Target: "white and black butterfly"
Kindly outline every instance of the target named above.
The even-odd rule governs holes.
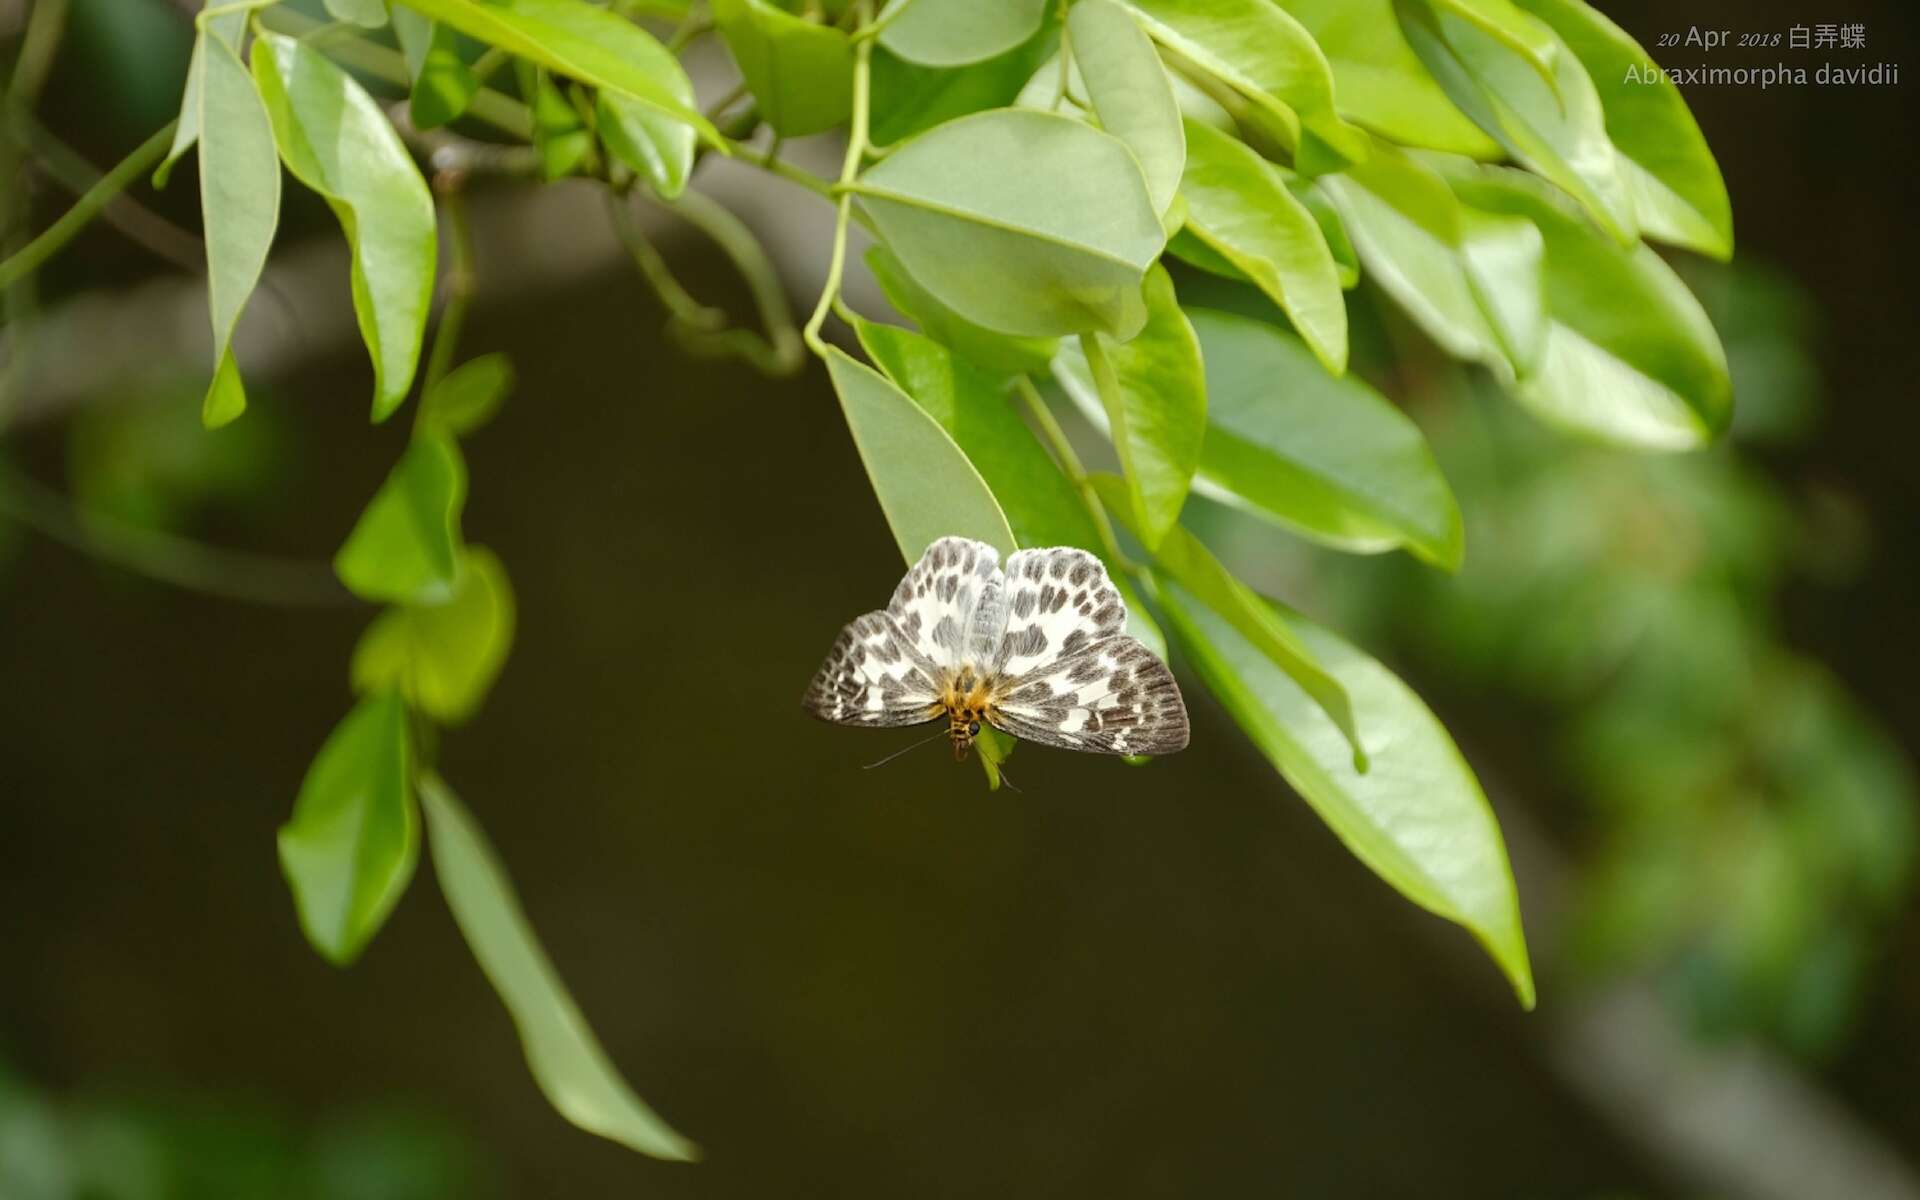
[[[1071,546],[1024,550],[1011,554],[1002,570],[993,546],[949,536],[933,543],[902,580],[886,609],[860,616],[844,628],[801,700],[806,711],[825,722],[891,728],[947,718],[956,759],[964,759],[983,723],[1020,738],[1067,749],[1121,755],[1159,755],[1181,750],[1189,743],[1188,719],[1179,689],[1165,663],[1126,632],[1126,606],[1097,557]]]

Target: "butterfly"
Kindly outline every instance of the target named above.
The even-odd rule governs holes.
[[[1189,744],[1188,718],[1178,686],[1164,662],[1126,632],[1127,610],[1098,557],[1070,546],[1022,550],[1009,556],[1003,569],[993,546],[961,537],[935,540],[903,578],[887,607],[858,617],[843,629],[801,700],[805,711],[826,722],[865,727],[900,727],[947,718],[956,760],[963,760],[985,724],[1022,739],[1073,750],[1120,755],[1158,755],[1177,751]]]

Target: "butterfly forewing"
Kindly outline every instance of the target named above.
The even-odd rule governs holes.
[[[999,608],[993,599],[1000,582],[997,551],[987,544],[958,537],[946,537],[933,542],[899,584],[886,611],[900,633],[925,660],[941,671],[954,671],[969,660],[977,661],[991,650],[984,640],[998,641],[998,629],[992,625]],[[989,628],[976,630],[977,618],[985,616]]]
[[[879,727],[913,725],[933,719],[941,714],[936,671],[901,633],[886,610],[863,615],[844,627],[802,699],[803,708],[815,717],[835,723]]]

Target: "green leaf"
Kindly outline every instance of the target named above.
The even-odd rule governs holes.
[[[984,724],[973,742],[973,749],[987,777],[990,791],[998,791],[1002,785],[1001,765],[1010,757],[1019,742],[1011,736]]]
[[[883,147],[960,116],[1012,105],[1030,77],[1051,52],[1058,34],[1046,26],[1018,47],[990,59],[958,68],[935,69],[908,62],[877,46],[871,62],[871,141]]]
[[[1492,215],[1469,207],[1460,211],[1461,259],[1470,286],[1515,371],[1523,376],[1535,370],[1545,350],[1547,327],[1542,238],[1536,225],[1523,218]]]
[[[1100,533],[1079,491],[1061,470],[1005,396],[1001,379],[955,356],[926,337],[907,330],[862,320],[855,325],[863,347],[881,370],[950,436],[992,491],[1020,547],[1076,546],[1102,557],[1128,608],[1129,633],[1165,658],[1166,640],[1129,584],[1125,572],[1106,555]]]
[[[274,138],[291,173],[326,199],[343,226],[352,252],[352,296],[360,330],[371,355],[375,376],[373,419],[383,420],[403,403],[414,376],[432,293],[437,242],[432,199],[416,165],[380,106],[349,75],[316,50],[294,39],[263,33],[252,45],[254,75],[272,122]]]
[[[883,240],[913,278],[946,306],[975,324],[1011,335],[1045,337],[1098,329],[1123,338],[1136,334],[1147,316],[1139,293],[1143,275],[1164,247],[1164,234],[1134,156],[1116,139],[1069,117],[1008,108],[959,118],[903,144],[861,176],[854,187]]]
[[[1186,139],[1173,90],[1152,43],[1127,11],[1111,0],[1082,0],[1070,9],[1069,26],[1072,55],[1101,126],[1129,146],[1141,165],[1155,213],[1166,214],[1172,205],[1186,158]]]
[[[1295,154],[1298,168],[1312,175],[1367,156],[1365,133],[1342,120],[1335,110],[1332,70],[1310,34],[1281,7],[1268,0],[1126,0],[1154,40],[1182,55],[1252,101],[1271,133]]]
[[[335,20],[360,26],[364,28],[379,28],[387,24],[388,18],[385,0],[324,0],[324,7],[329,16]]]
[[[840,30],[795,16],[763,0],[712,0],[712,15],[765,119],[781,136],[794,137],[821,132],[843,123],[851,112],[854,55],[850,38]]]
[[[1455,357],[1484,364],[1508,378],[1514,370],[1467,274],[1460,204],[1435,171],[1381,143],[1367,162],[1315,181],[1334,206],[1351,237],[1366,276],[1379,286],[1443,349]]]
[[[1233,575],[1202,542],[1183,527],[1174,526],[1154,553],[1157,566],[1223,618],[1307,693],[1349,740],[1356,769],[1364,773],[1369,766],[1355,726],[1350,702],[1342,685],[1320,665],[1309,648],[1293,631],[1282,614]],[[1090,480],[1112,512],[1126,513],[1124,482],[1112,475],[1096,474]]]
[[[1717,163],[1678,89],[1625,31],[1581,0],[1518,0],[1521,6],[1552,27],[1591,77],[1604,113],[1605,130],[1620,156],[1617,164],[1631,198],[1634,217],[1644,236],[1688,248],[1724,261],[1732,257],[1733,231],[1730,203]]]
[[[344,966],[355,960],[386,919],[413,875],[419,851],[419,823],[410,792],[412,761],[405,706],[396,694],[389,692],[364,699],[333,731],[313,761],[298,794],[292,817],[278,832],[279,860],[294,896],[302,928],[314,948],[335,965]]]
[[[353,688],[362,695],[396,691],[415,709],[446,724],[461,724],[478,708],[504,664],[512,644],[515,618],[514,598],[504,567],[490,551],[480,547],[467,547],[452,596],[441,604],[399,606],[380,615],[364,632],[353,653],[350,672]]]
[[[208,288],[214,344],[215,376],[203,404],[202,421],[210,429],[238,418],[247,403],[230,345],[235,326],[262,273],[278,222],[281,177],[271,124],[259,94],[233,49],[218,36],[199,37],[201,72],[199,90],[199,165],[202,213],[208,260]]]
[[[152,175],[152,185],[157,189],[164,188],[176,162],[199,138],[202,109],[203,43],[212,36],[236,51],[245,29],[246,13],[237,11],[211,17],[201,24],[193,44],[174,136],[168,154]],[[203,7],[212,7],[219,0],[210,0]]]
[[[683,192],[692,171],[696,138],[693,128],[620,95],[602,91],[595,98],[597,129],[610,154],[635,172],[663,199],[673,199]]]
[[[363,599],[397,603],[443,603],[453,597],[461,556],[460,518],[467,491],[466,467],[450,437],[424,432],[415,439],[368,505],[333,561],[336,574],[349,589]]]
[[[1090,378],[1098,395],[1125,474],[1135,524],[1145,545],[1153,549],[1176,523],[1200,459],[1207,418],[1206,381],[1199,342],[1179,304],[1166,269],[1158,264],[1148,273],[1145,292],[1150,317],[1140,334],[1124,344],[1097,334],[1083,335],[1080,344]]]
[[[1417,425],[1358,378],[1328,376],[1298,339],[1274,326],[1244,317],[1194,308],[1188,314],[1202,347],[1208,390],[1208,426],[1195,487],[1203,493],[1275,521],[1311,539],[1349,552],[1372,553],[1403,546],[1420,558],[1450,571],[1459,567],[1465,539],[1459,509]],[[1099,414],[1083,370],[1064,349],[1055,367],[1066,390],[1091,416]]]
[[[453,29],[430,20],[409,9],[396,5],[391,11],[394,33],[404,55],[410,82],[409,118],[417,129],[431,129],[445,124],[463,115],[480,83],[459,53],[458,38]]]
[[[1574,196],[1597,222],[1624,244],[1637,238],[1633,200],[1622,177],[1595,86],[1580,63],[1544,22],[1514,10],[1514,24],[1528,26],[1536,36],[1549,40],[1551,81],[1540,76],[1537,62],[1488,32],[1486,27],[1461,18],[1452,7],[1429,0],[1398,0],[1402,27],[1412,47],[1457,105],[1515,158]]]
[[[1225,620],[1197,604],[1170,579],[1161,597],[1172,627],[1198,672],[1259,749],[1360,860],[1414,903],[1469,930],[1508,976],[1524,1009],[1533,1007],[1535,992],[1513,878],[1497,822],[1475,778],[1439,722],[1411,691],[1385,668],[1342,640],[1296,616],[1292,621],[1300,639],[1348,694],[1371,767],[1363,774],[1356,770],[1345,736],[1314,700]]]
[[[550,182],[588,169],[594,154],[594,139],[579,111],[546,71],[524,60],[518,60],[516,66],[520,91],[527,100],[531,116],[533,145],[538,154],[543,178]]]
[[[994,0],[990,4],[974,0],[893,0],[879,17],[883,29],[878,44],[904,60],[936,67],[950,67],[987,60],[1023,43],[1040,28],[1050,0]]]
[[[540,944],[519,903],[503,866],[473,817],[440,779],[428,775],[418,784],[436,876],[461,933],[513,1019],[534,1079],[557,1112],[577,1127],[657,1158],[691,1162],[700,1150],[665,1124],[633,1091],[609,1059]]]
[[[1050,338],[1016,338],[984,329],[953,312],[918,284],[884,245],[876,244],[868,250],[865,261],[890,304],[903,315],[914,321],[925,333],[967,361],[1002,376],[1045,370],[1057,347],[1057,340]]]
[[[614,92],[692,126],[699,134],[725,153],[725,141],[689,101],[690,85],[677,59],[655,39],[632,22],[583,0],[400,0],[409,7],[478,40],[499,47],[553,71],[601,89]]]
[[[1699,446],[1726,428],[1732,413],[1732,389],[1724,351],[1707,315],[1672,270],[1646,245],[1624,248],[1598,233],[1548,185],[1521,171],[1460,164],[1447,177],[1463,201],[1475,208],[1531,221],[1543,237],[1547,327],[1539,367],[1514,385],[1514,395],[1549,422],[1609,442],[1654,449],[1683,449]]]
[[[423,396],[416,426],[423,433],[470,434],[490,421],[513,387],[516,378],[510,360],[504,353],[493,353],[474,358],[454,369],[433,385]]]
[[[1394,142],[1482,158],[1497,158],[1502,150],[1455,106],[1421,63],[1398,28],[1392,0],[1276,0],[1309,31],[1329,61],[1335,85],[1335,102],[1342,115]]]
[[[1338,264],[1315,216],[1291,190],[1281,172],[1240,141],[1201,123],[1189,125],[1187,167],[1180,187],[1189,209],[1184,229],[1276,302],[1329,371],[1337,375],[1345,371],[1348,353],[1347,317]]]
[[[992,544],[1004,558],[1016,548],[1016,540],[993,493],[961,450],[935,420],[879,373],[830,346],[824,358],[851,432],[886,519],[906,562],[914,563],[933,541],[951,534]]]

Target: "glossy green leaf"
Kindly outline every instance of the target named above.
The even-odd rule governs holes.
[[[1166,640],[1116,563],[1107,558],[1100,534],[1077,487],[1066,477],[1013,406],[1001,379],[956,357],[926,337],[904,329],[861,320],[856,327],[863,348],[887,377],[944,429],[989,486],[1020,547],[1076,546],[1102,557],[1128,608],[1129,632],[1165,659]]]
[[[208,267],[208,288],[214,343],[215,376],[203,403],[202,420],[209,429],[237,418],[245,407],[245,395],[230,345],[235,326],[262,273],[278,221],[281,177],[271,124],[260,97],[233,49],[218,36],[199,37],[201,71],[199,89],[199,173]]]
[[[515,618],[514,597],[504,568],[491,552],[479,547],[467,547],[452,596],[442,604],[398,606],[380,615],[364,632],[352,656],[350,674],[354,690],[363,694],[397,691],[415,709],[446,724],[461,724],[478,708],[504,664],[512,644]]]
[[[879,46],[874,50],[871,66],[871,141],[883,147],[960,116],[1011,105],[1058,41],[1056,32],[1046,27],[1017,47],[990,59],[958,68],[930,68],[901,59]]]
[[[620,95],[602,91],[595,97],[597,130],[610,155],[637,173],[661,198],[672,199],[683,193],[693,167],[696,136],[692,127]]]
[[[1100,125],[1127,145],[1140,163],[1156,213],[1166,214],[1173,203],[1186,159],[1186,137],[1172,87],[1152,43],[1128,12],[1112,0],[1081,0],[1070,9],[1069,28],[1073,57]]]
[[[840,30],[789,13],[763,0],[712,0],[712,15],[765,119],[782,136],[804,136],[835,127],[847,119],[851,111],[854,55],[850,38]]]
[[[1602,107],[1606,133],[1619,153],[1618,166],[1631,197],[1634,215],[1643,235],[1726,260],[1733,254],[1733,230],[1730,203],[1717,163],[1678,89],[1625,30],[1581,0],[1518,0],[1521,6],[1552,27],[1591,77]]]
[[[324,7],[329,16],[335,20],[368,28],[379,28],[385,25],[388,19],[385,0],[324,0]]]
[[[1381,287],[1442,348],[1457,358],[1483,363],[1508,378],[1514,370],[1467,274],[1460,205],[1444,181],[1427,166],[1381,144],[1367,162],[1316,181],[1337,211],[1359,255],[1365,277]]]
[[[456,32],[398,4],[392,10],[392,25],[404,56],[410,81],[409,118],[417,129],[437,128],[463,115],[480,83],[460,54]]]
[[[453,596],[461,557],[460,519],[468,482],[464,463],[451,438],[425,432],[413,439],[405,453],[366,508],[333,561],[335,572],[348,588],[363,599],[397,603],[444,603]]]
[[[352,253],[352,291],[355,313],[375,371],[373,418],[382,421],[403,403],[414,377],[433,288],[437,242],[433,202],[419,169],[378,103],[350,76],[318,51],[294,39],[264,33],[252,44],[253,69],[282,158],[296,178],[326,198],[345,231]]]
[[[1543,240],[1537,227],[1523,217],[1500,216],[1465,207],[1460,211],[1461,259],[1469,284],[1505,352],[1518,374],[1525,375],[1535,370],[1545,350],[1547,331]]]
[[[1098,329],[1123,338],[1137,333],[1147,314],[1139,293],[1143,275],[1164,247],[1164,234],[1135,158],[1120,141],[1079,121],[1047,113],[1006,109],[960,118],[903,144],[861,176],[854,188],[884,242],[916,282],[960,316],[989,329],[1018,336],[1046,337]]]
[[[1252,101],[1272,132],[1296,155],[1296,165],[1308,174],[1334,169],[1344,161],[1359,161],[1368,151],[1364,133],[1343,120],[1335,110],[1332,69],[1309,33],[1273,0],[1126,0],[1154,40],[1182,55]]]
[[[1448,18],[1473,27],[1490,39],[1503,45],[1523,60],[1550,89],[1558,87],[1555,59],[1560,50],[1558,42],[1549,28],[1532,19],[1510,0],[1432,0]]]
[[[495,45],[560,74],[604,90],[615,92],[691,126],[703,137],[724,150],[724,143],[714,128],[687,99],[691,87],[677,59],[645,30],[612,12],[581,0],[401,0],[406,6],[489,45]]]
[[[1058,344],[1054,338],[1017,338],[987,330],[956,314],[920,286],[883,244],[870,247],[865,260],[887,300],[899,312],[916,323],[923,332],[967,361],[1002,376],[1045,370]]]
[[[1448,179],[1470,207],[1531,221],[1543,237],[1547,327],[1539,367],[1514,385],[1515,395],[1549,422],[1610,442],[1657,449],[1697,447],[1724,429],[1731,417],[1731,383],[1724,351],[1708,317],[1680,280],[1652,249],[1640,244],[1626,249],[1600,234],[1547,185],[1525,172],[1463,164]]]
[[[542,177],[549,182],[590,169],[594,153],[594,139],[581,114],[548,72],[521,59],[516,64],[520,92],[527,100],[531,116],[531,140],[540,160]]]
[[[914,563],[933,541],[951,534],[992,544],[1004,558],[1016,548],[1015,538],[997,501],[977,470],[939,424],[885,377],[830,346],[824,358],[852,435],[886,519],[906,562]]]
[[[1436,0],[1400,0],[1401,25],[1412,47],[1455,103],[1515,158],[1574,196],[1603,227],[1624,244],[1637,238],[1633,200],[1619,168],[1619,157],[1608,137],[1597,89],[1585,69],[1547,25],[1524,13],[1512,15],[1551,41],[1551,83],[1540,75],[1533,60]]]
[[[442,781],[429,775],[418,784],[435,872],[452,914],[473,954],[512,1017],[534,1078],[557,1112],[577,1127],[657,1158],[684,1161],[698,1159],[699,1148],[673,1130],[636,1095],[608,1057],[532,930],[497,854],[468,810]]]
[[[513,387],[516,378],[510,360],[503,352],[478,356],[460,365],[434,384],[423,396],[416,426],[423,433],[470,434],[490,421]]]
[[[1148,274],[1145,291],[1150,317],[1139,335],[1124,344],[1097,334],[1083,335],[1080,345],[1089,378],[1099,397],[1113,442],[1123,466],[1135,525],[1150,549],[1176,524],[1200,459],[1207,418],[1206,383],[1199,341],[1180,306],[1165,268],[1157,264]]]
[[[988,4],[975,0],[894,0],[880,13],[883,30],[878,44],[902,59],[930,66],[949,67],[982,61],[1001,54],[1027,41],[1040,27],[1050,0],[994,0]]]
[[[1333,635],[1295,616],[1292,625],[1312,655],[1346,690],[1370,766],[1361,774],[1340,729],[1299,685],[1223,618],[1201,606],[1169,579],[1161,597],[1173,630],[1199,674],[1264,755],[1360,860],[1412,902],[1471,931],[1509,978],[1523,1008],[1533,1007],[1535,992],[1514,881],[1497,822],[1472,772],[1443,728],[1415,694],[1380,664]]]
[[[237,11],[214,16],[201,23],[193,44],[174,136],[167,155],[152,176],[152,184],[156,189],[165,187],[174,165],[198,140],[202,113],[203,43],[210,37],[217,38],[236,51],[245,28],[246,13]],[[213,0],[202,7],[215,7],[220,0]]]
[[[1502,149],[1455,106],[1427,71],[1401,34],[1394,13],[1393,0],[1276,0],[1310,32],[1329,61],[1335,84],[1335,103],[1343,116],[1397,143],[1483,158],[1498,158]]]
[[[1331,373],[1338,375],[1346,369],[1348,350],[1347,314],[1338,265],[1316,217],[1294,193],[1280,172],[1238,139],[1197,122],[1189,127],[1187,164],[1180,188],[1189,208],[1184,234],[1190,234],[1274,300]]]
[[[411,793],[412,758],[405,705],[396,693],[386,692],[366,698],[336,727],[316,756],[299,791],[292,817],[278,832],[278,857],[294,896],[301,924],[312,946],[337,966],[351,963],[380,928],[410,881],[419,855],[419,824]]]
[[[1368,762],[1354,724],[1351,704],[1343,686],[1320,665],[1307,645],[1294,633],[1285,616],[1234,576],[1197,537],[1178,525],[1164,537],[1154,556],[1156,566],[1211,608],[1305,691],[1349,740],[1356,768],[1364,772]],[[1125,514],[1127,493],[1123,481],[1113,475],[1095,474],[1091,481],[1110,511]]]

